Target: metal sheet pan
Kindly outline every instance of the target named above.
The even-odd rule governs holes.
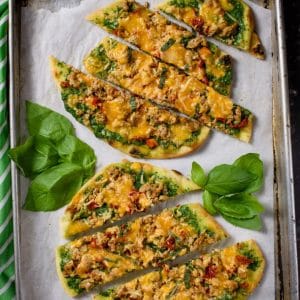
[[[285,39],[282,10],[282,0],[267,1],[265,0],[256,0],[255,2],[272,10],[272,35],[273,69],[273,143],[275,161],[274,176],[274,206],[275,238],[274,251],[275,255],[276,295],[276,299],[299,299],[295,219],[292,161],[290,131],[288,88],[286,60]],[[9,98],[10,120],[11,144],[12,148],[19,143],[20,137],[20,117],[19,80],[19,60],[23,58],[20,54],[20,11],[21,5],[30,5],[35,8],[46,7],[52,9],[56,9],[62,6],[72,6],[79,2],[79,0],[65,1],[46,1],[40,0],[22,1],[10,0],[9,33],[9,63],[10,67],[9,74]],[[14,229],[15,259],[16,265],[16,299],[21,299],[20,286],[20,260],[22,253],[20,246],[20,225],[19,221],[20,207],[20,196],[19,173],[13,163],[12,166],[12,181]]]

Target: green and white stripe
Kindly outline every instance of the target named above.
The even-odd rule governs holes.
[[[13,232],[12,206],[11,185],[11,178],[10,161],[8,157],[9,143],[8,117],[6,75],[7,77],[7,49],[8,15],[8,0],[0,1],[0,300],[10,300],[15,298],[15,285],[14,280],[15,276],[14,263]]]

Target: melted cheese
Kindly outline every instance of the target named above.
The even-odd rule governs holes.
[[[102,192],[102,196],[105,200],[106,203],[110,206],[118,205],[118,212],[121,217],[127,213],[129,208],[131,206],[127,204],[131,203],[130,202],[130,198],[128,196],[133,189],[134,191],[133,181],[131,177],[127,176],[123,176],[123,178],[122,183],[118,182],[111,188],[109,189],[104,189]]]
[[[228,269],[219,258],[229,255],[231,260],[235,260],[237,254],[239,256],[238,248],[238,244],[209,254],[203,255],[198,259],[191,260],[187,264],[173,267],[166,267],[160,272],[153,272],[135,279],[127,283],[118,286],[113,289],[111,295],[111,299],[124,298],[129,298],[135,294],[140,295],[140,298],[145,299],[144,295],[149,295],[150,290],[159,299],[195,299],[199,300],[224,298],[225,296],[236,299],[246,299],[254,290],[257,286],[262,276],[262,272],[264,268],[264,259],[260,251],[257,247],[254,241],[243,242],[249,245],[261,263],[257,270],[254,271],[249,269],[245,265],[237,264],[232,268]],[[102,299],[100,295],[94,299]],[[190,282],[189,287],[185,282]],[[187,271],[189,275],[186,277]],[[242,285],[245,288],[241,289]]]
[[[64,253],[68,253],[68,262],[61,261],[65,265],[59,270],[66,279],[75,275],[79,277],[81,281],[81,286],[86,290],[101,284],[106,283],[124,275],[128,272],[145,268],[157,266],[160,261],[171,260],[180,255],[211,244],[217,242],[220,238],[210,239],[206,233],[199,234],[193,228],[185,219],[178,219],[174,214],[174,209],[169,208],[164,210],[159,214],[142,217],[123,225],[108,228],[103,232],[99,232],[93,235],[83,237],[72,241],[64,245]],[[162,287],[162,294],[172,292],[176,283],[170,280],[170,284]],[[203,216],[199,213],[200,205],[186,205],[191,211],[195,206],[199,219]],[[189,228],[183,238],[179,235],[174,238],[174,232],[180,231],[184,231]],[[72,269],[64,266],[71,261]],[[171,233],[174,241],[170,240]],[[174,254],[170,249],[174,250]]]
[[[172,132],[173,134],[179,141],[183,141],[191,137],[191,135],[188,131],[183,129],[182,126],[175,126],[172,128]]]
[[[112,124],[115,120],[122,120],[127,115],[128,111],[125,109],[124,108],[124,104],[122,100],[118,100],[120,101],[114,101],[104,102],[103,104],[103,108],[108,120],[108,124]]]
[[[251,43],[252,36],[257,34],[254,31],[254,22],[251,9],[244,1],[240,0],[236,1],[236,5],[243,10],[242,15],[240,20],[236,20],[235,24],[229,24],[224,16],[226,11],[229,12],[235,8],[235,4],[227,0],[205,0],[200,6],[200,10],[193,7],[188,7],[180,8],[173,5],[174,4],[171,0],[167,0],[159,5],[159,9],[166,13],[173,15],[177,19],[184,22],[188,25],[195,28],[197,31],[197,26],[194,22],[195,20],[199,20],[199,24],[203,23],[198,30],[200,30],[203,35],[213,36],[219,40],[229,45],[231,45],[248,52],[261,59],[264,59],[264,54],[252,52]],[[262,48],[260,41],[259,45],[262,50]]]
[[[211,107],[211,114],[216,118],[224,118],[226,119],[232,112],[233,103],[232,102],[229,98],[221,95],[216,92],[213,89],[209,88],[208,98],[207,98],[209,106]]]
[[[122,56],[128,46],[119,43],[112,49],[108,46],[111,44],[110,39],[104,39],[102,44],[106,51],[107,56],[117,64],[115,70],[110,73],[109,79],[127,89],[145,98],[152,99],[157,102],[176,109],[181,112],[192,117],[196,115],[197,105],[202,115],[208,111],[209,115],[205,118],[200,119],[204,125],[211,126],[224,130],[215,123],[212,125],[210,117],[226,119],[232,116],[232,111],[233,103],[231,99],[218,93],[195,78],[181,73],[175,68],[157,61],[149,55],[133,50],[132,51],[133,60],[126,63],[120,63],[116,58]],[[88,60],[84,62],[86,67],[91,73],[93,69]],[[207,98],[202,99],[207,93]]]
[[[91,14],[88,19],[104,29],[133,44],[142,50],[152,55],[161,59],[166,62],[174,65],[194,76],[200,80],[207,78],[206,73],[205,66],[214,65],[216,69],[222,69],[224,73],[227,67],[221,64],[217,65],[218,58],[225,54],[220,51],[214,53],[210,53],[210,56],[205,58],[205,64],[203,65],[203,59],[199,54],[202,48],[201,44],[192,48],[188,48],[181,42],[184,38],[192,36],[190,32],[182,27],[170,22],[163,16],[156,12],[150,10],[141,4],[134,2],[135,10],[128,12],[117,17],[119,24],[117,32],[105,27],[102,21],[105,16],[104,12],[110,13],[114,11],[115,5]],[[174,42],[169,49],[163,51],[162,48],[171,38]],[[193,19],[196,15],[190,10],[186,10],[187,18]],[[218,73],[214,73],[214,68],[210,68],[210,72],[214,77],[218,77]],[[125,1],[118,1],[121,6],[126,5]],[[205,39],[202,38],[205,45],[206,43]]]

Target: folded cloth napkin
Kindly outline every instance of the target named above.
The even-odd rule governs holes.
[[[7,55],[8,9],[8,0],[2,0],[0,3],[0,300],[10,300],[15,298],[15,284],[14,280],[15,276],[14,261],[13,234],[12,206],[11,185],[11,178],[10,161],[8,157],[9,143],[8,111],[7,100]]]

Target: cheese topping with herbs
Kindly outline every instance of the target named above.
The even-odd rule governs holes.
[[[211,36],[225,43],[246,51],[260,59],[264,59],[264,50],[259,38],[254,29],[254,20],[251,8],[242,0],[167,0],[158,6],[161,11],[179,20],[184,22],[198,32],[207,36]]]
[[[60,90],[62,99],[64,103],[66,110],[72,114],[78,121],[92,130],[96,136],[106,141],[112,146],[134,157],[147,158],[171,158],[185,155],[199,148],[207,138],[209,134],[209,128],[198,125],[199,123],[161,108],[148,101],[124,91],[120,91],[111,85],[103,82],[91,76],[85,74],[64,63],[52,58],[51,62],[53,75]],[[107,62],[110,69],[114,67],[113,63]]]
[[[209,42],[202,36],[198,36],[182,27],[172,22],[157,12],[152,11],[145,6],[131,0],[120,0],[106,7],[96,11],[89,15],[87,19],[109,32],[123,39],[144,51],[168,63],[176,66],[185,72],[208,84],[220,93],[225,95],[229,95],[232,81],[232,68],[230,56],[223,52],[215,45]]]
[[[165,265],[163,269],[159,271],[149,273],[136,279],[103,292],[99,295],[95,296],[94,300],[134,299],[139,300],[191,300],[206,300],[210,299],[219,300],[247,299],[257,286],[262,278],[265,265],[265,261],[261,251],[255,241],[249,240],[221,250],[216,250],[211,253],[203,255],[183,265],[172,267]]]
[[[253,116],[250,111],[238,105],[234,104],[230,98],[220,94],[194,77],[186,75],[177,68],[164,63],[149,55],[133,49],[111,38],[105,38],[84,60],[85,67],[89,73],[117,84],[144,98],[151,99],[160,104],[177,110],[199,121],[202,125],[219,130],[247,142],[250,140],[252,131],[252,120]]]
[[[71,202],[68,206],[62,221],[64,235],[68,237],[92,228],[100,227],[106,223],[116,221],[127,215],[130,215],[136,212],[143,212],[157,203],[166,201],[175,196],[195,190],[200,189],[197,185],[183,176],[175,172],[153,166],[149,164],[135,162],[123,161],[123,162],[111,164],[97,174],[85,184],[73,198]]]
[[[227,237],[225,232],[199,204],[181,205],[171,209],[165,209],[157,215],[149,215],[121,225],[109,228],[104,231],[75,240],[57,248],[57,262],[58,272],[67,291],[72,295],[79,294],[84,291],[88,291],[97,286],[111,281],[124,275],[129,272],[144,269],[150,267],[156,267],[179,256],[184,255],[191,251],[198,250],[203,250],[208,246],[213,244]]]

